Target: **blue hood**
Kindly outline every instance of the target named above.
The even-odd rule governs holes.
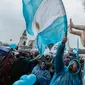
[[[81,65],[78,59],[74,59],[70,61],[74,61],[77,62],[78,68],[77,72],[76,73],[72,73],[72,75],[75,75],[79,73],[81,69]],[[70,63],[68,67],[69,69],[70,65]],[[70,70],[69,72],[71,73]]]

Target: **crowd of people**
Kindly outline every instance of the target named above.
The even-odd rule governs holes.
[[[82,57],[76,54],[72,51],[67,53],[65,53],[65,45],[67,41],[67,37],[65,35],[62,40],[60,44],[56,49],[56,53],[55,56],[51,54],[52,55],[47,54],[47,55],[40,56],[37,50],[32,52],[33,51],[25,52],[18,52],[20,53],[15,55],[15,54],[13,50],[13,49],[9,51],[9,52],[2,56],[0,53],[1,58],[2,57],[0,61],[0,85],[12,85],[15,81],[19,80],[20,77],[26,74],[29,75],[29,74],[33,74],[35,75],[37,79],[35,83],[32,85],[82,85],[82,79],[83,77],[82,72],[84,65],[84,61]],[[85,46],[84,31],[84,26],[80,26],[79,24],[79,26],[75,25],[72,23],[72,19],[70,19],[70,23],[69,27],[70,33],[72,33],[80,36],[81,38],[81,39],[83,46]],[[83,32],[73,31],[72,28],[78,29],[79,30],[83,30]],[[50,44],[48,46],[50,50],[53,45],[51,44]]]

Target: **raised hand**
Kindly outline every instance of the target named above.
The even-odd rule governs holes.
[[[62,39],[62,43],[66,43],[67,41],[67,37],[65,37]]]
[[[72,29],[74,25],[71,18],[70,19],[69,30],[70,34],[72,31]]]

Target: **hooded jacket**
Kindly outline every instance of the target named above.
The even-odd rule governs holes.
[[[50,83],[50,85],[81,85],[81,83],[78,73],[73,75],[73,74],[68,71],[68,70],[64,65],[63,56],[65,45],[64,43],[60,43],[62,44],[58,47],[56,55],[54,60],[54,64],[55,72],[53,77]],[[79,72],[79,71],[78,70],[78,72]]]
[[[51,78],[50,72],[48,70],[44,69],[42,70],[39,65],[37,65],[33,68],[32,73],[33,75],[34,73],[37,77],[37,83],[33,84],[36,85],[49,85]]]

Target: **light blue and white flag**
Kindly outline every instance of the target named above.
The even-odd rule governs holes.
[[[62,0],[23,0],[23,12],[26,23],[26,27],[29,34],[36,36],[37,46],[40,54],[42,54],[44,51],[46,47],[46,45],[50,44],[51,43],[55,44],[56,43],[60,41],[61,41],[62,38],[67,31],[67,21],[66,14],[63,3],[62,4]]]

